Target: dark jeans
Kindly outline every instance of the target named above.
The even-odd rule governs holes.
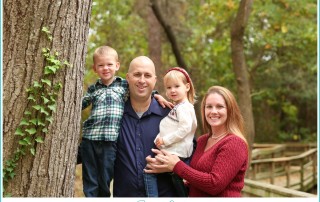
[[[81,144],[81,155],[82,165],[83,187],[83,191],[86,197],[110,197],[111,193],[109,187],[110,187],[110,183],[113,178],[114,172],[114,163],[116,156],[116,142],[102,141],[93,141],[83,138]]]

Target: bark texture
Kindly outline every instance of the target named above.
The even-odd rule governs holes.
[[[72,197],[74,193],[74,187],[77,147],[80,134],[81,102],[84,68],[92,0],[62,0],[58,1],[50,0],[4,0],[3,5],[3,83],[4,87],[3,92],[3,162],[12,155],[18,144],[14,132],[20,122],[24,112],[28,106],[27,95],[25,91],[34,81],[39,81],[43,75],[44,59],[41,53],[41,48],[48,48],[59,52],[59,58],[69,61],[72,67],[62,69],[51,81],[61,81],[63,86],[57,102],[57,109],[53,116],[54,120],[49,127],[49,131],[45,138],[44,143],[36,145],[36,152],[35,157],[28,153],[18,163],[16,170],[16,176],[7,184],[6,191],[17,197]],[[42,26],[48,27],[54,37],[50,43],[41,31]]]
[[[244,43],[243,39],[245,30],[251,10],[251,5],[252,7],[253,0],[241,0],[237,15],[232,25],[231,30],[231,42],[232,60],[233,68],[235,73],[237,84],[237,90],[239,105],[244,118],[247,138],[247,139],[251,152],[254,139],[255,132],[254,127],[254,122],[252,108],[251,93],[250,84],[250,80],[246,63],[244,51]]]

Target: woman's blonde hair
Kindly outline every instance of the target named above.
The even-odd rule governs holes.
[[[165,75],[163,79],[165,85],[169,79],[178,80],[180,80],[185,84],[189,83],[190,87],[190,88],[187,94],[187,97],[190,103],[193,104],[196,102],[196,98],[194,86],[192,81],[188,73],[183,68],[177,67],[173,67],[175,68],[170,68]]]
[[[227,113],[226,127],[228,131],[236,135],[242,139],[248,144],[244,134],[244,123],[242,115],[239,107],[234,96],[231,91],[226,88],[219,86],[214,86],[210,87],[205,95],[202,100],[201,109],[201,114],[203,126],[205,133],[209,133],[209,135],[212,135],[212,129],[210,125],[207,121],[205,115],[205,108],[207,97],[212,94],[218,94],[222,96],[225,101],[226,105]]]

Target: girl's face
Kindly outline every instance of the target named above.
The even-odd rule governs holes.
[[[178,104],[188,99],[187,96],[187,94],[190,89],[190,85],[189,83],[185,84],[179,79],[167,79],[166,83],[165,81],[166,95],[167,97],[175,102],[175,104]]]
[[[205,102],[205,116],[206,120],[211,127],[216,129],[218,128],[225,127],[226,122],[227,118],[227,109],[226,104],[224,99],[221,95],[217,93],[209,94]]]

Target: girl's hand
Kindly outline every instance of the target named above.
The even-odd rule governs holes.
[[[169,153],[164,150],[152,149],[152,151],[156,154],[155,158],[151,158],[150,156],[146,157],[147,164],[146,168],[148,169],[144,169],[144,172],[149,173],[155,173],[172,172],[174,167],[176,164],[176,163],[180,161],[179,157],[175,155],[173,155]]]
[[[158,102],[163,108],[167,107],[171,109],[174,107],[173,103],[170,102],[165,99],[164,98],[164,97],[158,94],[154,94],[154,96]]]
[[[155,142],[156,146],[159,148],[162,146],[160,145],[164,145],[163,138],[159,137],[158,137]]]

